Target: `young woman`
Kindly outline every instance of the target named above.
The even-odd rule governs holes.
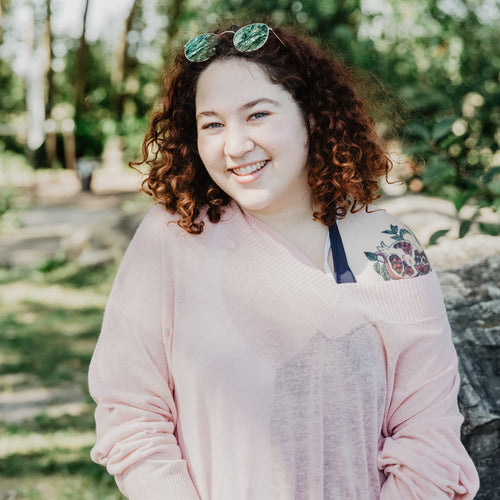
[[[373,121],[353,90],[351,73],[304,38],[264,24],[254,24],[201,35],[189,41],[164,78],[165,91],[160,110],[155,111],[142,151],[151,168],[145,186],[157,202],[139,228],[123,260],[108,301],[101,334],[90,368],[90,390],[96,401],[97,442],[91,457],[114,475],[122,492],[130,499],[171,500],[471,499],[479,486],[476,471],[459,438],[462,418],[457,409],[458,374],[457,360],[437,278],[412,232],[402,223],[373,205],[379,176],[386,173],[390,163],[378,142]]]

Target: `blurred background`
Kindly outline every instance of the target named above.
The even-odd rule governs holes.
[[[498,465],[499,419],[498,358],[500,275],[500,163],[500,0],[112,0],[0,0],[0,499],[122,499],[107,472],[88,461],[93,439],[93,406],[85,388],[88,363],[99,332],[103,309],[116,267],[138,223],[153,202],[138,192],[142,175],[126,165],[138,158],[149,117],[159,92],[160,73],[189,38],[209,30],[212,24],[227,18],[298,26],[353,66],[395,164],[390,183],[381,183],[382,205],[412,225],[440,273],[453,327],[474,339],[454,337],[461,360],[463,383],[461,406],[466,415],[464,440],[477,461],[485,485],[481,498],[500,498],[492,472]],[[482,317],[482,325],[470,326],[464,317]],[[480,311],[462,309],[481,305]]]

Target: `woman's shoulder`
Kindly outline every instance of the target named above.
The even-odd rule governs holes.
[[[369,281],[385,281],[406,279],[426,275],[431,272],[431,267],[424,250],[412,230],[404,223],[384,210],[372,205],[368,211],[361,211],[353,214],[349,213],[338,223],[348,262],[358,282]]]
[[[191,233],[180,226],[178,222],[181,218],[180,214],[171,212],[161,205],[157,204],[150,208],[141,221],[136,232],[134,239],[147,240],[151,242],[162,242],[169,245],[178,244],[182,246],[197,243],[208,243],[219,237],[223,233],[227,222],[235,217],[238,212],[232,204],[225,207],[220,221],[216,223],[210,221],[208,216],[206,210],[202,210],[195,221],[204,224],[201,233]]]
[[[166,225],[172,222],[176,223],[179,218],[179,214],[174,214],[167,210],[164,206],[159,204],[155,204],[147,211],[141,223],[141,226],[149,227],[150,226],[161,226]]]

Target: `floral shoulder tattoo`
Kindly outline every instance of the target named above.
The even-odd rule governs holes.
[[[396,280],[426,275],[431,271],[429,262],[425,253],[421,248],[412,232],[404,228],[400,228],[396,225],[391,225],[389,229],[381,232],[389,235],[392,241],[388,244],[382,240],[374,252],[364,252],[366,256],[369,260],[374,262],[374,270],[383,277],[384,280]]]

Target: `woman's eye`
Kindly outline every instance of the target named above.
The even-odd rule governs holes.
[[[249,117],[252,119],[259,119],[265,117],[269,115],[269,113],[265,112],[258,112],[253,114]]]
[[[209,123],[202,125],[201,129],[208,129],[208,130],[212,129],[216,129],[222,127],[222,124],[220,123],[215,122],[213,123]]]

